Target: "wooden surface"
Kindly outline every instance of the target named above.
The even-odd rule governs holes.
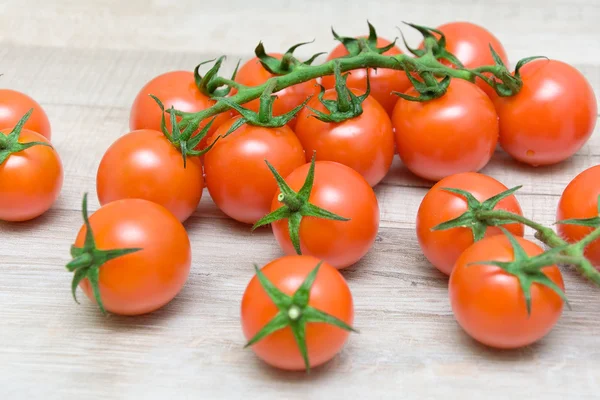
[[[600,292],[571,271],[564,271],[573,311],[566,311],[555,329],[541,343],[516,351],[494,351],[472,341],[454,322],[447,295],[447,280],[421,256],[414,231],[415,214],[428,184],[410,175],[397,160],[385,181],[376,188],[381,207],[381,228],[375,246],[364,260],[344,272],[355,298],[357,335],[352,335],[344,350],[329,363],[310,374],[280,372],[266,366],[246,349],[239,321],[240,300],[255,262],[261,265],[282,254],[268,229],[250,235],[248,228],[223,217],[206,193],[196,214],[186,223],[193,245],[193,267],[187,285],[175,300],[158,312],[137,318],[103,317],[83,295],[81,307],[72,302],[69,287],[71,275],[64,270],[69,248],[81,224],[80,203],[82,192],[91,192],[92,210],[98,207],[95,195],[95,172],[103,152],[116,138],[127,132],[129,107],[137,91],[149,78],[168,70],[194,67],[197,63],[223,53],[229,54],[228,69],[240,58],[248,58],[257,42],[262,39],[269,50],[280,51],[299,41],[318,39],[300,54],[331,49],[330,25],[345,34],[364,34],[367,18],[378,27],[382,36],[394,37],[403,19],[432,26],[451,20],[470,20],[490,28],[504,44],[513,61],[523,56],[542,54],[577,65],[600,95],[600,3],[596,0],[471,0],[404,2],[396,0],[323,2],[315,0],[271,2],[220,1],[116,0],[3,0],[0,4],[0,85],[27,92],[41,103],[51,118],[54,145],[62,156],[66,177],[61,197],[50,212],[34,221],[20,224],[0,223],[0,399],[166,399],[268,398],[272,399],[407,398],[499,398],[594,399],[600,392]],[[484,171],[510,186],[524,184],[518,197],[527,216],[551,224],[561,190],[580,171],[600,162],[600,135],[597,128],[592,140],[571,160],[554,167],[534,169],[519,165],[500,152]],[[416,44],[417,36],[405,29],[408,40]]]

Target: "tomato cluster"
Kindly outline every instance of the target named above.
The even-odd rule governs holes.
[[[449,279],[449,297],[457,322],[475,339],[492,347],[511,348],[527,345],[543,337],[560,318],[565,298],[562,276],[554,261],[560,252],[577,251],[568,243],[580,243],[599,226],[600,167],[582,172],[565,190],[557,213],[560,223],[554,253],[544,253],[541,247],[524,238],[524,225],[537,226],[525,219],[513,192],[492,177],[478,173],[490,160],[499,145],[516,160],[535,166],[558,163],[575,154],[591,136],[597,116],[596,98],[588,82],[576,69],[560,61],[541,59],[520,61],[512,74],[506,69],[507,55],[499,40],[480,26],[463,22],[446,24],[434,29],[414,26],[424,34],[423,44],[409,51],[417,57],[394,59],[404,68],[366,68],[369,58],[344,76],[341,63],[365,53],[380,57],[406,56],[393,42],[377,37],[373,26],[368,37],[335,38],[343,42],[327,56],[334,71],[292,84],[281,84],[283,77],[306,75],[314,58],[302,64],[291,54],[297,45],[284,54],[266,54],[260,44],[255,57],[242,65],[231,80],[213,81],[215,70],[203,77],[196,71],[168,71],[143,86],[132,105],[129,124],[131,130],[108,147],[97,169],[96,189],[101,208],[88,218],[86,195],[82,204],[84,224],[76,237],[67,269],[73,273],[73,297],[78,286],[104,311],[127,315],[150,313],[171,301],[185,284],[191,267],[191,245],[183,223],[195,213],[205,189],[222,213],[255,229],[268,225],[285,255],[256,270],[243,295],[241,307],[242,329],[255,354],[271,365],[294,371],[324,364],[340,350],[353,330],[354,307],[350,289],[339,270],[358,263],[374,245],[379,227],[379,204],[373,188],[387,176],[395,153],[414,175],[436,182],[423,199],[417,214],[416,235],[425,257]],[[63,180],[61,161],[50,143],[50,123],[40,105],[24,94],[2,89],[0,99],[0,135],[0,220],[19,221],[35,218],[48,210],[57,197]],[[585,255],[592,264],[600,266],[600,239],[585,241]],[[414,68],[420,57],[438,65],[431,71]],[[253,87],[264,88],[263,95],[236,102]],[[469,80],[452,77],[450,71],[474,71]],[[220,106],[211,118],[195,118]]]

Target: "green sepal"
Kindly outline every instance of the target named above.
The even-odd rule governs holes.
[[[367,38],[343,37],[337,34],[333,27],[331,29],[334,39],[342,43],[349,54],[343,57],[355,56],[363,52],[373,52],[379,54],[385,53],[396,45],[397,37],[394,41],[387,45],[382,47],[377,47],[377,40],[378,38],[375,27],[368,21],[369,34]]]
[[[293,54],[298,47],[313,43],[314,39],[312,41],[295,44],[284,53],[281,60],[267,54],[262,42],[260,42],[255,49],[255,54],[265,69],[269,72],[275,75],[285,75],[291,72],[299,66],[312,64],[316,58],[325,53],[316,53],[307,60],[303,62],[299,61]]]
[[[511,73],[503,62],[501,58],[490,43],[489,48],[495,63],[495,67],[492,72],[495,78],[495,80],[485,76],[475,69],[471,71],[493,88],[500,97],[509,97],[515,95],[521,90],[523,83],[521,79],[520,70],[524,65],[534,60],[547,57],[541,56],[534,56],[521,59],[516,64],[514,73]]]
[[[413,76],[412,72],[407,69],[405,73],[415,89],[419,94],[419,96],[413,96],[400,92],[393,91],[392,93],[407,101],[426,102],[442,97],[446,93],[451,81],[451,77],[447,74],[440,82],[435,78],[432,72],[428,71],[424,71],[419,73],[423,81],[418,80]]]
[[[583,226],[594,228],[600,228],[600,196],[598,196],[597,203],[597,209],[598,215],[593,217],[580,219],[568,219],[559,221],[554,224],[570,225],[574,225]]]
[[[287,219],[289,232],[291,241],[297,254],[301,254],[299,231],[302,218],[307,216],[329,220],[344,221],[350,220],[310,203],[309,200],[314,180],[316,155],[314,152],[304,185],[297,193],[292,190],[284,179],[270,163],[266,159],[265,162],[273,174],[278,185],[280,192],[278,199],[283,205],[275,211],[271,212],[254,224],[252,230],[265,225],[270,224],[276,221]]]
[[[87,193],[85,193],[82,202],[82,214],[86,231],[83,247],[71,246],[70,252],[74,259],[65,266],[67,270],[74,273],[71,285],[71,291],[75,302],[79,303],[76,294],[76,290],[82,280],[86,279],[90,282],[95,300],[103,314],[107,314],[102,301],[99,285],[100,268],[107,262],[116,258],[137,252],[142,248],[130,248],[103,250],[97,248],[88,215],[87,202]]]
[[[36,141],[24,143],[19,143],[19,138],[25,124],[30,117],[34,109],[32,108],[22,117],[8,135],[0,134],[0,166],[13,154],[21,152],[34,146],[46,146],[52,148],[52,145],[46,142],[40,141]]]
[[[403,23],[417,30],[422,34],[426,50],[420,50],[416,52],[412,49],[408,48],[410,52],[420,57],[427,53],[427,49],[429,48],[435,58],[439,60],[442,59],[447,61],[459,68],[464,68],[464,66],[460,60],[453,54],[447,51],[446,46],[446,38],[444,33],[437,29],[414,24],[406,22]],[[439,38],[436,38],[435,34],[439,35]]]
[[[301,355],[304,361],[306,372],[310,372],[310,363],[306,341],[306,323],[326,323],[347,331],[358,333],[355,329],[341,320],[309,305],[311,290],[319,271],[322,260],[307,276],[292,296],[285,294],[272,283],[256,265],[254,266],[257,278],[259,282],[271,300],[278,308],[278,313],[249,340],[244,347],[249,347],[275,332],[288,327],[292,332]]]
[[[194,70],[194,75],[195,83],[200,92],[209,97],[223,97],[228,95],[231,91],[231,86],[225,85],[226,87],[219,89],[220,85],[216,82],[216,78],[218,78],[218,73],[221,67],[222,63],[227,57],[222,56],[215,60],[216,59],[205,61],[197,65]],[[199,69],[200,67],[211,62],[215,62],[215,64],[208,70],[204,76],[200,76]],[[232,74],[231,81],[234,81],[240,64],[239,60]]]

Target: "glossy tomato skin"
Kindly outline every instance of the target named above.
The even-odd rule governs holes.
[[[313,204],[350,220],[346,221],[335,221],[312,217],[304,217],[301,222],[299,233],[302,254],[309,255],[322,259],[338,269],[345,268],[359,261],[371,248],[376,238],[379,225],[379,207],[375,193],[363,177],[351,168],[338,163],[327,161],[316,161],[315,166],[315,179],[309,202]],[[289,236],[288,219],[275,221],[272,225],[274,236],[286,254],[290,255],[296,253]],[[305,164],[292,172],[285,180],[296,193],[303,186],[311,164]],[[276,198],[280,193],[278,189],[272,201],[271,212],[283,206]]]
[[[107,204],[89,217],[97,248],[102,250],[130,248],[141,248],[141,251],[112,259],[100,267],[99,284],[102,301],[107,311],[122,315],[138,315],[155,311],[170,302],[179,292],[187,280],[191,263],[191,251],[189,239],[183,225],[165,208],[155,203],[140,199],[124,199]],[[91,301],[95,301],[89,281],[85,278],[79,285]],[[81,227],[74,246],[82,247],[84,243],[86,228]]]
[[[597,118],[597,104],[593,90],[583,75],[573,67],[560,61],[541,59],[530,62],[521,68],[522,87],[519,93],[511,97],[499,97],[494,101],[500,120],[500,144],[505,151],[517,160],[535,166],[555,164],[572,156],[584,145],[593,132]]]
[[[499,124],[494,105],[485,93],[474,84],[460,79],[453,79],[445,95],[437,99],[425,102],[417,102],[400,99],[396,105],[392,118],[398,152],[403,162],[410,171],[422,178],[435,181],[457,173],[479,171],[489,162],[495,150],[498,139]],[[419,95],[413,88],[406,93],[413,96]]]
[[[403,92],[412,86],[404,71],[381,68],[376,69],[369,69],[370,86],[371,90],[370,95],[379,102],[390,116],[399,97],[391,93],[394,91]],[[359,89],[361,94],[366,90],[366,85],[367,69],[360,69],[351,71],[347,79],[347,87]],[[329,55],[327,61],[349,55],[343,44],[339,44]],[[332,89],[335,85],[335,77],[332,75],[322,77],[322,85],[327,89]],[[389,56],[401,54],[401,50],[396,45],[383,54]],[[378,38],[377,43],[377,47],[381,48],[390,44],[388,40],[382,38]]]
[[[338,318],[351,326],[354,318],[353,298],[347,284],[341,274],[332,265],[322,263],[310,293],[309,305],[319,310]],[[287,327],[266,337],[252,346],[252,350],[264,361],[275,367],[287,370],[305,370],[305,365],[290,328]],[[249,340],[257,333],[277,314],[278,310],[258,281],[255,275],[248,285],[244,293],[241,306],[241,319],[244,335]],[[262,271],[277,288],[289,295],[293,295],[307,276],[321,260],[310,256],[299,256],[295,255],[282,257],[271,262],[262,268]],[[349,332],[334,326],[322,323],[308,323],[306,327],[306,343],[311,367],[319,366],[330,360],[340,351],[347,340]]]
[[[463,329],[476,340],[488,346],[504,349],[511,349],[526,346],[537,341],[547,334],[559,319],[563,308],[563,302],[559,295],[546,286],[534,283],[531,288],[532,305],[530,317],[527,313],[525,298],[517,278],[505,272],[498,267],[489,265],[468,265],[485,260],[494,260],[508,262],[514,259],[513,250],[506,236],[496,235],[484,239],[471,246],[459,257],[451,275],[449,283],[449,293],[451,305],[456,319]],[[564,284],[560,270],[555,265],[541,269],[554,283],[564,291]],[[540,254],[544,251],[536,244],[520,237],[516,238],[529,256]]]
[[[46,113],[39,103],[29,96],[23,93],[14,90],[6,89],[0,89],[0,129],[7,129],[10,131],[29,110],[33,108],[33,112],[24,125],[24,128],[35,132],[43,136],[49,140],[51,139],[51,128],[49,120]]]
[[[274,93],[277,97],[273,105],[273,115],[277,116],[287,113],[302,103],[309,97],[318,94],[319,90],[316,79],[291,86]],[[239,70],[236,76],[235,81],[247,86],[256,86],[264,84],[267,80],[275,76],[264,68],[256,56],[245,63]],[[257,112],[260,107],[260,100],[256,99],[244,104],[244,107]],[[297,116],[288,123],[293,130],[296,124]],[[277,53],[271,53],[270,56],[281,59],[282,55]]]
[[[468,210],[467,202],[463,196],[443,190],[445,188],[452,188],[461,189],[472,193],[475,198],[481,202],[509,189],[494,178],[478,173],[468,172],[449,176],[439,181],[430,189],[421,202],[417,215],[416,226],[418,240],[422,251],[426,258],[439,270],[449,276],[457,259],[474,241],[471,229],[462,227],[439,231],[430,230],[437,225],[458,217]],[[522,210],[514,195],[501,200],[495,208],[522,215]],[[524,236],[524,226],[520,224],[509,224],[502,226],[514,235],[519,236]],[[496,227],[487,227],[485,236],[502,235],[502,231]]]
[[[596,165],[584,171],[575,177],[566,187],[560,199],[557,212],[557,221],[569,219],[585,219],[595,217],[599,215],[598,208],[598,199],[600,195],[600,165]],[[586,227],[582,226],[558,224],[558,233],[565,240],[572,243],[580,240],[592,231],[592,227]],[[600,240],[596,240],[585,248],[585,254],[592,264],[600,270]]]
[[[288,125],[277,128],[267,128],[245,124],[223,139],[219,139],[215,145],[205,156],[206,185],[214,202],[225,214],[238,221],[249,224],[253,224],[269,213],[272,199],[277,189],[277,182],[264,160],[268,160],[281,175],[285,176],[305,163],[304,151],[300,142]],[[210,144],[219,135],[224,135],[239,116],[225,123],[209,140]]]
[[[189,71],[171,71],[155,77],[142,88],[135,99],[130,112],[130,131],[148,129],[161,131],[162,112],[156,102],[148,95],[152,94],[161,100],[166,111],[172,106],[177,110],[185,112],[197,112],[213,106],[216,102],[200,92],[196,85],[193,72]],[[210,135],[223,123],[231,117],[230,111],[217,115],[208,133]],[[170,117],[167,112],[166,117],[167,129],[171,131]],[[198,148],[205,148],[206,138],[200,142]],[[199,127],[204,127],[212,118],[201,123]]]
[[[30,220],[43,214],[51,207],[58,197],[63,183],[63,168],[61,160],[56,150],[50,147],[37,145],[20,152],[11,154],[0,166],[0,220],[17,222]],[[25,129],[20,132],[19,143],[35,142],[34,141],[50,143],[48,139],[36,132]],[[1,129],[0,134],[7,136],[13,129]]]
[[[137,198],[149,200],[161,205],[168,209],[182,222],[189,218],[196,209],[200,201],[204,183],[202,165],[199,157],[188,157],[186,166],[184,169],[182,154],[165,137],[162,132],[146,129],[129,132],[114,142],[104,155],[98,169],[97,176],[97,191],[100,204],[104,205],[113,201],[130,198]]]
[[[305,150],[307,161],[311,160],[314,150],[318,160],[335,161],[350,167],[360,173],[370,185],[374,186],[382,180],[389,170],[394,156],[394,137],[390,119],[386,112],[376,100],[369,95],[362,104],[363,113],[357,117],[338,123],[327,123],[316,119],[308,108],[304,108],[299,115],[295,131]],[[327,113],[326,109],[318,98],[314,98],[306,105],[316,110]],[[335,89],[330,89],[324,94],[324,100],[337,100]],[[353,89],[354,94],[360,95],[359,90]]]

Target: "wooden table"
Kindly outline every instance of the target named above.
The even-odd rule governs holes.
[[[0,399],[142,399],[293,398],[416,398],[513,398],[518,395],[534,398],[598,399],[600,388],[600,290],[566,270],[566,286],[574,310],[566,312],[551,334],[537,344],[517,351],[495,351],[473,342],[454,322],[447,295],[447,279],[435,270],[420,253],[414,230],[416,210],[429,184],[410,175],[397,160],[385,181],[376,188],[381,207],[381,227],[376,245],[363,261],[344,272],[355,298],[357,335],[352,335],[344,350],[331,362],[310,374],[280,372],[266,366],[246,349],[239,321],[240,300],[245,286],[253,274],[252,263],[263,264],[282,254],[268,229],[251,235],[248,228],[224,217],[206,193],[196,214],[186,223],[193,245],[193,267],[187,285],[175,300],[158,312],[137,318],[103,317],[83,295],[81,307],[74,303],[69,290],[71,275],[64,270],[70,247],[81,224],[80,204],[83,193],[88,191],[95,211],[95,172],[104,150],[128,129],[129,108],[136,93],[148,79],[168,70],[193,68],[199,62],[226,52],[229,71],[239,58],[247,59],[260,39],[270,51],[282,51],[296,42],[317,39],[299,54],[331,50],[330,25],[346,35],[366,33],[366,18],[378,26],[381,36],[394,37],[403,19],[432,26],[448,21],[466,19],[486,26],[502,40],[512,60],[539,53],[572,63],[584,73],[600,95],[600,3],[596,0],[498,0],[441,0],[422,2],[334,0],[325,5],[316,0],[278,2],[275,8],[267,2],[224,1],[112,0],[4,0],[0,5],[0,84],[29,93],[47,109],[53,128],[53,141],[63,160],[66,177],[61,197],[52,210],[37,220],[20,224],[0,223]],[[597,131],[591,141],[574,157],[558,166],[534,169],[516,163],[499,151],[484,171],[510,186],[524,184],[518,196],[526,215],[548,224],[553,222],[558,198],[566,184],[580,171],[600,162],[600,135]],[[416,44],[419,36],[405,28],[410,43]]]

